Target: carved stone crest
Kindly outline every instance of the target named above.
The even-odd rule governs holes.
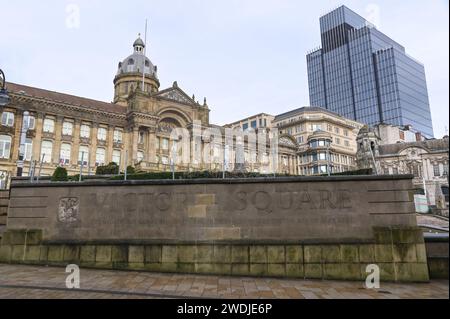
[[[60,201],[58,213],[58,220],[63,223],[70,223],[77,222],[79,218],[79,199],[77,198],[62,198]]]

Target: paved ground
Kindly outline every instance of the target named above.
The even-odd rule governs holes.
[[[62,298],[66,299],[79,298],[85,299],[106,298],[214,298],[303,298],[311,299],[320,298],[330,299],[347,298],[383,299],[416,298],[449,298],[449,281],[433,281],[427,284],[407,284],[381,283],[381,290],[371,290],[363,288],[363,283],[353,282],[301,280],[289,280],[264,278],[206,276],[113,271],[81,269],[81,274],[80,290],[68,290],[65,285],[67,275],[64,268],[59,268],[34,266],[0,265],[0,299],[23,298]]]

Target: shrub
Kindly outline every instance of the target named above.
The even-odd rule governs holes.
[[[136,174],[136,171],[134,167],[130,165],[127,167],[127,174]]]
[[[66,168],[62,167],[57,167],[52,176],[51,181],[57,182],[60,181],[68,181],[68,174]]]
[[[96,175],[115,175],[119,174],[119,167],[116,163],[112,162],[105,166],[98,166],[96,169]]]

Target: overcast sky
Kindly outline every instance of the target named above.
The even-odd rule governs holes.
[[[449,125],[449,0],[420,0],[346,1],[320,0],[310,1],[288,0],[170,0],[117,1],[0,0],[1,16],[0,67],[5,71],[8,81],[111,102],[113,95],[113,81],[118,63],[132,53],[132,45],[139,32],[145,32],[145,18],[149,19],[148,47],[147,54],[158,69],[162,89],[172,85],[175,80],[190,95],[195,94],[201,103],[205,95],[211,108],[211,123],[224,124],[261,112],[277,114],[309,104],[305,53],[320,45],[319,20],[320,16],[343,4],[375,23],[379,29],[407,48],[407,53],[425,64],[434,127],[436,137],[442,137]]]

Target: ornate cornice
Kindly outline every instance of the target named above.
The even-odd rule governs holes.
[[[114,121],[126,121],[126,115],[113,112],[102,111],[97,109],[89,108],[79,105],[75,105],[59,101],[55,101],[44,98],[33,97],[14,93],[11,93],[12,101],[9,106],[10,107],[20,110],[27,110],[37,112],[38,114],[51,113],[76,118],[82,118],[90,121],[99,120],[99,117],[105,119],[105,122]],[[49,108],[44,110],[35,106],[35,104],[39,104]]]

